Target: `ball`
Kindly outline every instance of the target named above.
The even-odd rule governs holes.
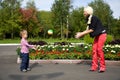
[[[53,30],[51,29],[49,29],[48,32],[49,35],[52,35],[53,34]]]

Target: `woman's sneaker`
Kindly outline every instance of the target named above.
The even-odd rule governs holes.
[[[106,71],[102,70],[97,71],[100,73],[104,73]]]

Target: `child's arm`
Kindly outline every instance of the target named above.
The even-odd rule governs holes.
[[[24,43],[27,47],[35,49],[34,48],[36,47],[33,45],[28,44],[28,42],[26,41]]]

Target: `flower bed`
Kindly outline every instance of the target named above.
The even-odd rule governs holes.
[[[43,60],[47,60],[62,59],[67,59],[71,60],[82,59],[91,59],[92,51],[92,45],[86,44],[75,45],[68,43],[70,44],[66,43],[61,45],[61,43],[57,44],[50,44],[40,45],[36,45],[36,50],[30,49],[30,59],[33,60],[39,60],[39,59]],[[108,60],[120,60],[120,45],[106,45],[104,48],[105,55],[105,59]],[[17,48],[17,52],[19,56],[20,53],[20,48]]]

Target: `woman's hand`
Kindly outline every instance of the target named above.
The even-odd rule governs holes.
[[[77,32],[75,36],[75,38],[78,38],[76,39],[83,37],[85,35],[90,33],[94,31],[95,30],[90,29],[88,30],[86,30],[82,32]]]
[[[77,32],[75,36],[75,38],[78,38],[76,39],[83,37],[83,36],[82,32]]]

